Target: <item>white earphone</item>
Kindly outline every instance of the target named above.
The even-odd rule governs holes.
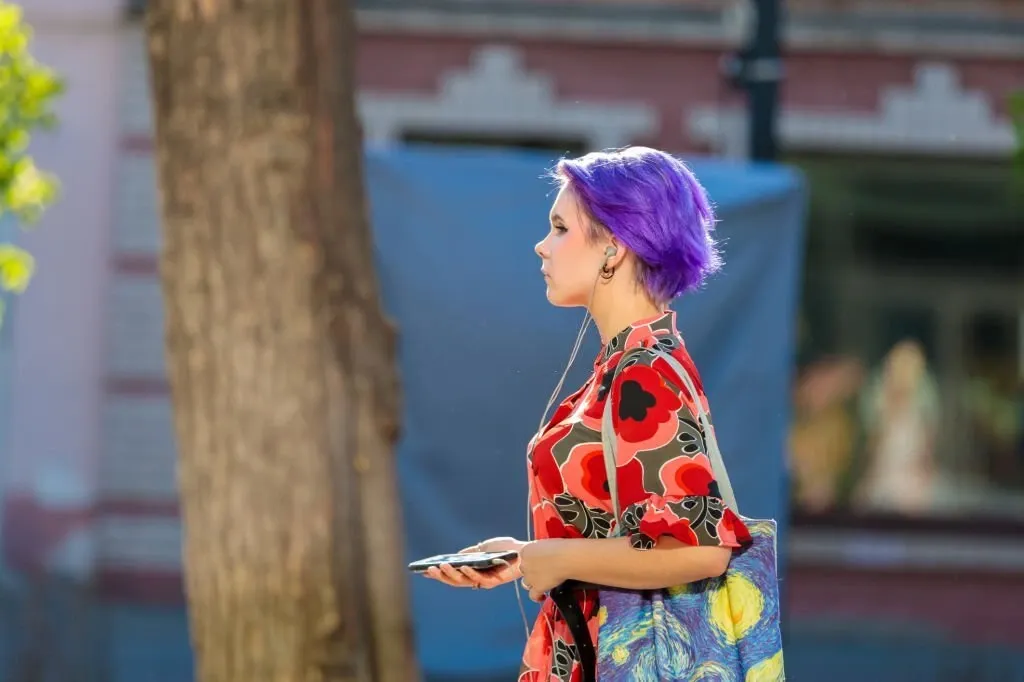
[[[602,267],[606,267],[609,260],[617,254],[617,248],[613,246],[606,247],[605,255],[605,259]]]

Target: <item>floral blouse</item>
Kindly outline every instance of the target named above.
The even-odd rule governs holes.
[[[613,516],[602,447],[601,426],[605,400],[612,400],[613,425],[617,440],[617,472],[622,526],[633,548],[639,551],[652,549],[660,537],[669,535],[686,544],[737,548],[750,542],[750,535],[742,521],[722,501],[705,448],[704,432],[697,418],[694,399],[708,407],[698,375],[675,326],[675,313],[670,311],[655,318],[634,323],[611,339],[596,359],[593,374],[579,390],[564,400],[528,449],[528,473],[532,519],[536,538],[608,538]],[[582,679],[578,655],[567,626],[550,597],[545,600],[526,646],[518,682],[573,682]],[[672,354],[687,370],[700,396],[690,396],[668,363],[647,352],[630,355],[631,364],[611,380],[624,351],[655,347]],[[580,592],[580,603],[595,643],[598,635],[597,591]]]

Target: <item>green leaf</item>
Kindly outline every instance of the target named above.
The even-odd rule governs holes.
[[[1011,118],[1017,126],[1024,125],[1024,91],[1018,91],[1010,94],[1009,99],[1009,110]]]
[[[1008,109],[1012,126],[1015,132],[1017,142],[1013,162],[1019,186],[1024,195],[1024,91],[1018,91],[1010,94],[1008,101]]]

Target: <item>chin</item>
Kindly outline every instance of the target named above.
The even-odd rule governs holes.
[[[553,291],[552,287],[549,285],[546,291],[546,296],[550,304],[556,307],[578,307],[585,304],[576,299],[579,297],[571,297],[561,296],[557,293]]]

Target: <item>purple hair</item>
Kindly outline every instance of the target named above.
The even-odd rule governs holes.
[[[699,288],[707,277],[721,268],[722,260],[712,234],[715,221],[714,211],[703,187],[685,164],[669,154],[646,147],[630,147],[621,150],[589,153],[579,159],[561,159],[551,173],[561,187],[570,186],[597,231],[603,225],[638,257],[638,281],[656,301],[666,302],[686,292]]]

